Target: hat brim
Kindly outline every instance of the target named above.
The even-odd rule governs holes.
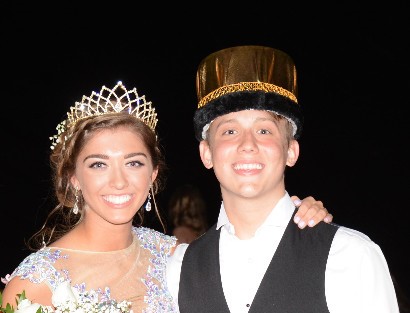
[[[195,135],[197,140],[201,141],[205,139],[202,135],[204,127],[218,117],[230,113],[245,110],[266,110],[271,111],[288,119],[292,124],[294,128],[294,138],[299,139],[302,130],[303,118],[301,108],[298,104],[286,97],[273,92],[258,91],[241,91],[223,95],[207,103],[207,104],[196,111],[193,118]]]

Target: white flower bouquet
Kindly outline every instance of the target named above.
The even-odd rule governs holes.
[[[22,294],[18,294],[16,299],[17,307],[15,308],[8,303],[5,307],[3,307],[1,291],[0,294],[0,312],[5,313],[68,313],[72,312],[79,313],[95,313],[99,312],[114,313],[134,313],[131,309],[131,302],[125,300],[119,303],[113,300],[101,302],[100,303],[97,292],[92,292],[78,293],[75,289],[70,286],[69,282],[64,282],[59,285],[53,294],[52,299],[53,307],[49,306],[43,306],[37,303],[32,303],[30,300],[26,298],[24,290]]]

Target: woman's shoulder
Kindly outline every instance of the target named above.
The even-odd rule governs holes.
[[[5,285],[3,297],[7,300],[13,299],[24,290],[28,298],[36,298],[38,301],[43,300],[42,295],[47,294],[51,294],[50,287],[52,287],[52,281],[57,281],[58,273],[53,264],[62,257],[61,251],[48,248],[43,248],[26,256],[14,270],[11,274],[7,275],[2,280]],[[11,301],[6,301],[3,303],[7,303]]]
[[[51,291],[47,284],[38,284],[34,283],[29,280],[25,279],[20,279],[19,277],[15,277],[9,281],[5,287],[2,294],[3,299],[3,307],[6,307],[6,304],[10,304],[12,306],[16,306],[16,300],[22,297],[29,299],[36,299],[36,302],[41,303],[44,305],[50,305]]]
[[[133,227],[132,231],[140,240],[145,241],[153,242],[157,243],[161,242],[165,242],[171,245],[175,245],[177,240],[175,236],[171,236],[151,228],[140,226],[142,227]]]
[[[26,256],[14,270],[10,275],[6,275],[5,281],[6,283],[11,280],[15,277],[19,277],[23,280],[28,280],[32,283],[37,284],[47,281],[45,282],[55,281],[58,276],[58,272],[54,266],[55,262],[60,259],[65,257],[60,250],[53,249],[47,248],[43,248]]]

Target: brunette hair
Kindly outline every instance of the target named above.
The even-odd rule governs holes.
[[[119,112],[89,117],[79,120],[74,126],[69,128],[60,136],[61,140],[53,149],[50,156],[50,163],[52,171],[52,179],[54,187],[57,204],[48,215],[44,224],[28,241],[28,247],[32,250],[36,250],[47,244],[54,242],[76,226],[83,219],[84,213],[82,209],[84,199],[80,194],[77,205],[80,209],[78,214],[74,214],[72,211],[76,198],[76,191],[70,180],[75,171],[76,161],[81,151],[93,135],[99,131],[124,127],[132,131],[139,136],[148,150],[154,169],[158,169],[158,174],[152,188],[155,194],[163,189],[164,181],[163,173],[166,167],[163,154],[156,134],[143,122],[127,112]],[[136,226],[141,226],[144,221],[144,210],[140,209],[135,216],[133,223]],[[165,232],[165,227],[157,208],[154,206],[161,225]]]

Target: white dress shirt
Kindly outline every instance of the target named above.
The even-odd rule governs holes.
[[[340,226],[335,235],[328,257],[325,276],[325,289],[328,308],[331,313],[399,313],[398,303],[386,260],[379,246],[372,241],[364,234],[355,230]],[[294,211],[294,205],[287,192],[250,240],[241,240],[235,236],[235,228],[229,221],[222,203],[216,229],[221,228],[219,253],[222,284],[226,301],[231,313],[247,313],[263,277],[275,252]],[[169,260],[167,270],[169,288],[174,298],[178,298],[179,278],[183,256],[188,245],[180,244],[174,254]]]

